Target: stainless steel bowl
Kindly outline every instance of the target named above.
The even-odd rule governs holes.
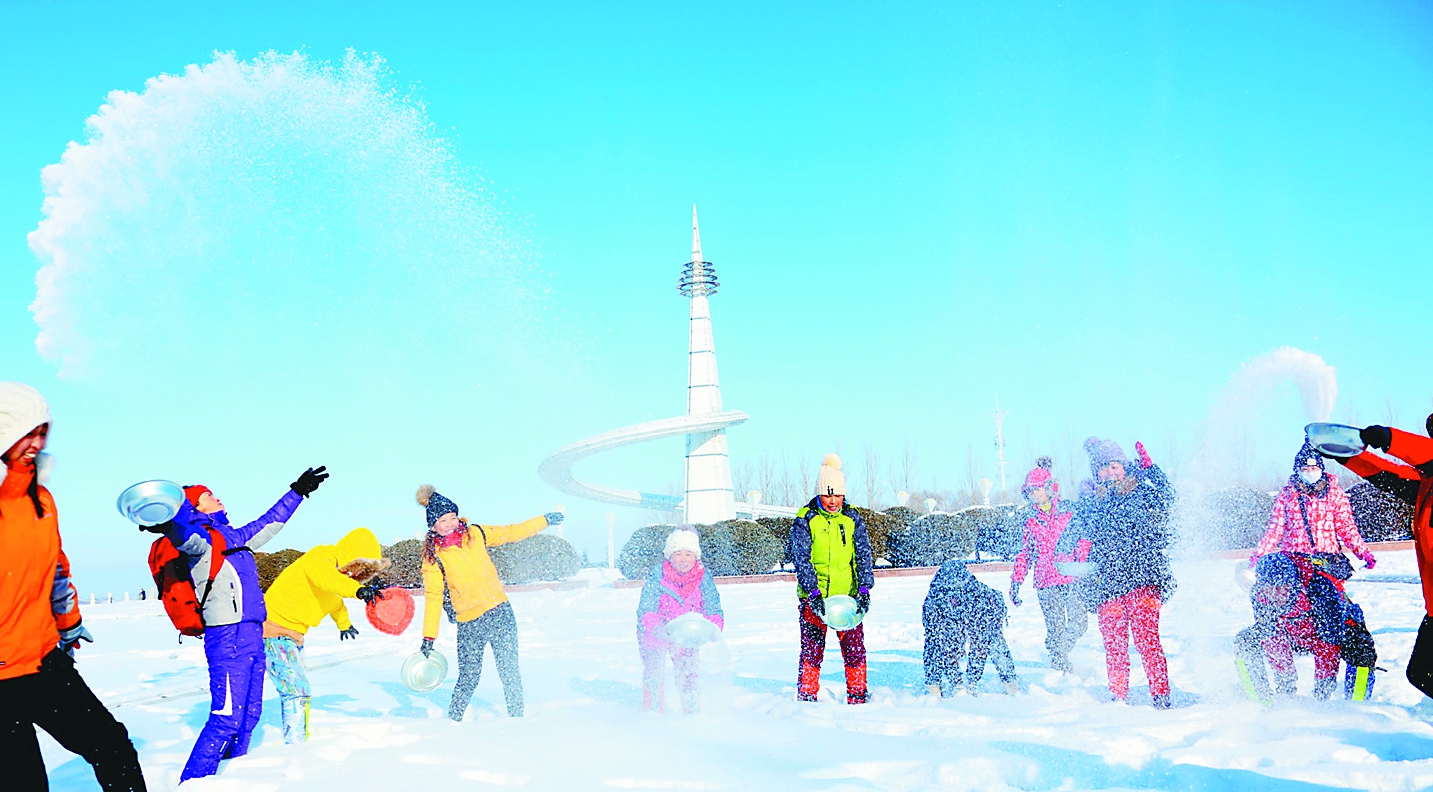
[[[116,503],[117,508],[123,516],[141,526],[153,526],[166,522],[174,517],[185,497],[183,489],[178,485],[168,480],[151,480],[135,484],[124,490],[119,496]]]
[[[1310,423],[1305,428],[1306,438],[1315,449],[1328,456],[1339,458],[1347,458],[1355,456],[1364,451],[1366,447],[1361,438],[1359,428],[1335,423]]]
[[[853,629],[862,622],[864,615],[858,608],[855,599],[846,595],[835,595],[824,599],[825,612],[823,619],[827,625],[839,631],[844,631]]]
[[[425,656],[420,652],[414,653],[404,663],[400,673],[403,684],[415,692],[423,693],[431,691],[440,686],[445,679],[448,671],[448,662],[444,655],[434,650],[430,656]]]
[[[687,613],[673,619],[667,623],[667,631],[669,640],[677,646],[685,648],[695,648],[714,640],[718,636],[719,631],[715,624],[700,614],[696,613]]]

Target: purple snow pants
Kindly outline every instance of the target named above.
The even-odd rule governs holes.
[[[216,774],[220,760],[242,756],[247,753],[251,735],[260,720],[265,669],[265,657],[261,622],[242,622],[206,628],[203,640],[209,673],[212,703],[210,716],[199,736],[181,775],[181,781]]]

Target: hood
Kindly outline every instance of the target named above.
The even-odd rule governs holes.
[[[952,560],[944,563],[938,572],[939,576],[943,578],[944,585],[951,589],[963,588],[976,580],[963,561]]]
[[[382,547],[373,532],[365,527],[360,527],[351,531],[336,544],[336,558],[340,566],[344,565],[361,558],[370,559],[380,559],[382,555]]]

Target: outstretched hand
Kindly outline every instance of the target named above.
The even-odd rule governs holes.
[[[382,590],[381,584],[377,581],[373,581],[358,588],[356,592],[355,596],[366,604],[369,604],[379,597]]]
[[[1146,469],[1152,467],[1153,463],[1142,442],[1136,440],[1135,447],[1139,460],[1140,466]]]
[[[295,482],[291,483],[290,488],[299,495],[306,497],[310,496],[329,475],[326,471],[326,466],[320,466],[316,468],[309,468],[299,476]]]
[[[359,632],[356,627],[350,625],[350,627],[340,632],[340,640],[357,639]]]
[[[1368,446],[1387,451],[1391,445],[1392,439],[1392,432],[1388,427],[1377,425],[1370,425],[1360,431],[1360,439]]]
[[[818,591],[814,591],[807,597],[807,604],[814,613],[824,618],[825,610],[823,597]]]
[[[549,527],[558,525],[564,521],[564,513],[560,512],[549,512],[544,515],[545,518]]]

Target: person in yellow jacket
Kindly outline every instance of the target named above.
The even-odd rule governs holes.
[[[335,545],[320,545],[302,555],[280,573],[264,595],[268,615],[263,627],[267,674],[281,698],[281,720],[286,743],[307,741],[311,688],[303,665],[302,650],[306,632],[328,616],[340,631],[340,640],[358,637],[358,629],[351,624],[344,599],[355,598],[368,602],[377,596],[383,586],[375,577],[392,563],[382,557],[382,548],[375,535],[368,528],[357,528],[347,534]]]
[[[482,526],[459,517],[457,504],[425,484],[417,491],[417,502],[426,509],[427,530],[422,559],[425,604],[422,654],[430,655],[438,634],[440,609],[457,625],[457,652],[459,671],[449,709],[449,718],[461,721],[479,682],[485,646],[491,644],[510,718],[523,716],[523,694],[518,662],[518,641],[516,620],[487,548],[519,541],[561,522],[564,515],[554,512],[511,525]]]

